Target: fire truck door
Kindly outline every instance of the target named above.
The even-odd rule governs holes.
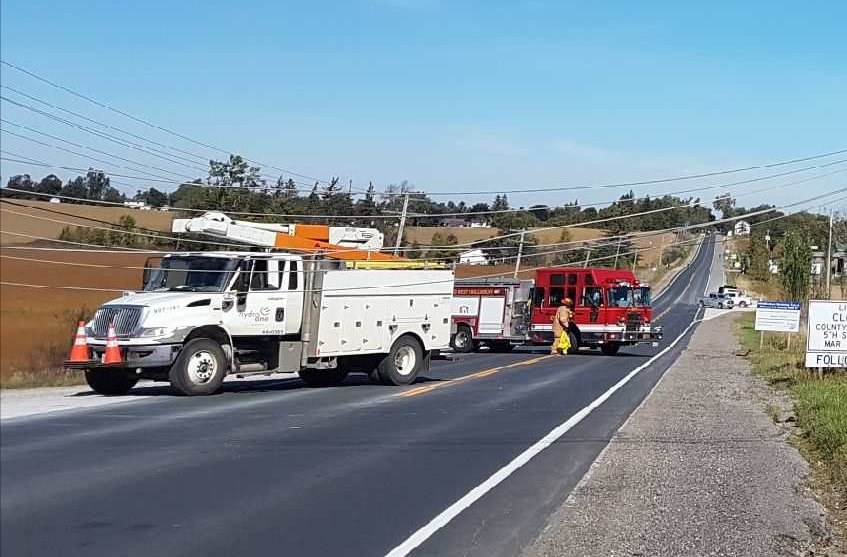
[[[604,319],[603,311],[603,292],[601,287],[585,287],[580,302],[576,307],[575,318],[582,323],[602,323]]]
[[[478,334],[502,334],[504,325],[503,326],[505,305],[505,297],[497,296],[499,297],[482,297],[479,310],[479,317]]]

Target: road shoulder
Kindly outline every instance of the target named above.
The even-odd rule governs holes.
[[[622,427],[562,507],[552,514],[540,536],[524,551],[524,557],[540,557],[566,555],[597,556],[662,555],[738,555],[759,556],[790,555],[844,555],[833,548],[824,510],[806,487],[809,465],[789,443],[783,430],[765,413],[765,401],[775,396],[769,387],[751,374],[749,364],[737,354],[739,346],[732,332],[732,315],[702,322],[685,350],[650,395]]]

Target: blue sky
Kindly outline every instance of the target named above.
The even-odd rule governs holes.
[[[847,147],[847,2],[606,2],[394,0],[352,0],[345,2],[77,2],[4,0],[2,4],[2,58],[132,113],[192,137],[280,167],[315,176],[339,175],[361,186],[372,180],[378,187],[405,179],[427,191],[495,190],[649,179],[778,161]],[[96,119],[208,157],[221,154],[136,124],[3,67],[3,84]],[[167,167],[175,173],[198,173],[109,143],[3,102],[2,118],[93,147]],[[845,185],[847,173],[803,185],[740,198],[739,203],[787,202]],[[53,163],[81,167],[85,159],[3,134],[3,149]],[[557,203],[573,199],[573,193],[511,195],[514,204]],[[732,181],[733,177],[636,189],[640,195]],[[604,201],[624,192],[605,190],[579,192],[580,201]],[[2,177],[31,169],[4,161]],[[732,188],[738,195],[778,181]],[[5,89],[3,95],[24,101]]]

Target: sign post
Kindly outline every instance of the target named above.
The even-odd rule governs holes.
[[[847,302],[826,300],[811,300],[809,304],[808,333],[806,355],[806,367],[823,368],[847,368]]]

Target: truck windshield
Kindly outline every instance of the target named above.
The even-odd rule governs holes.
[[[175,291],[216,292],[223,291],[228,283],[237,265],[235,260],[217,257],[195,257],[167,257],[162,260],[159,268],[155,269],[144,287],[144,291]]]
[[[609,289],[609,307],[649,307],[651,304],[651,291],[649,287],[640,287],[618,286]]]

